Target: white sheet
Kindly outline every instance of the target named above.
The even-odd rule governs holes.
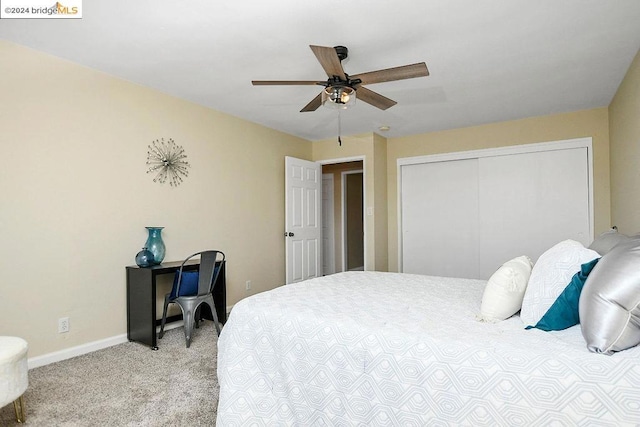
[[[218,425],[442,425],[546,425],[553,424],[640,425],[640,347],[609,356],[589,353],[578,326],[560,332],[526,331],[518,316],[496,324],[476,322],[485,281],[433,277],[394,273],[346,272],[285,286],[247,298],[235,305],[219,339],[218,374],[220,385]]]

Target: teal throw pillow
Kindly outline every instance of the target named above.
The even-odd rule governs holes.
[[[581,269],[573,276],[571,281],[548,310],[538,322],[535,326],[528,326],[524,329],[536,328],[546,331],[563,330],[580,323],[579,314],[579,301],[583,286],[589,274],[600,259],[599,257],[589,262],[581,265]]]

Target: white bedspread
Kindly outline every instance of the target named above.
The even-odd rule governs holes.
[[[218,373],[220,388],[218,426],[249,425],[349,425],[383,426],[467,425],[480,426],[585,425],[640,425],[640,347],[609,356],[589,353],[578,326],[559,332],[527,331],[517,316],[497,324],[481,323],[477,319],[485,281],[378,272],[347,272],[286,286],[247,298],[236,304],[219,338]]]

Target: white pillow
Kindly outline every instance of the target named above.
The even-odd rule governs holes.
[[[520,256],[505,263],[491,276],[487,283],[483,294],[480,313],[477,317],[479,321],[496,322],[507,319],[516,313],[521,309],[523,298],[532,269],[532,261],[526,256]]]
[[[586,248],[579,242],[572,240],[566,240],[557,244],[542,254],[533,267],[527,288],[523,299],[520,317],[525,325],[535,326],[567,286],[575,274],[581,269],[581,265],[601,256],[596,251]]]

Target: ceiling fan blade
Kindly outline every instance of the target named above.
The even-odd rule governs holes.
[[[368,84],[392,81],[428,76],[429,72],[425,63],[419,63],[375,71],[363,73],[361,74],[350,76],[351,79],[359,79],[363,82],[360,84]]]
[[[327,82],[309,81],[284,81],[264,80],[252,80],[252,85],[323,85]]]
[[[337,75],[341,80],[346,80],[346,76],[342,67],[342,65],[335,48],[311,45],[310,47],[316,56],[321,65],[327,74],[329,78],[332,78]]]
[[[356,89],[356,94],[357,98],[374,106],[382,110],[385,110],[397,104],[397,102],[392,100],[366,88],[361,86]]]
[[[311,100],[307,105],[300,110],[300,112],[307,112],[314,111],[319,108],[322,102],[322,93],[319,93],[316,97]]]

